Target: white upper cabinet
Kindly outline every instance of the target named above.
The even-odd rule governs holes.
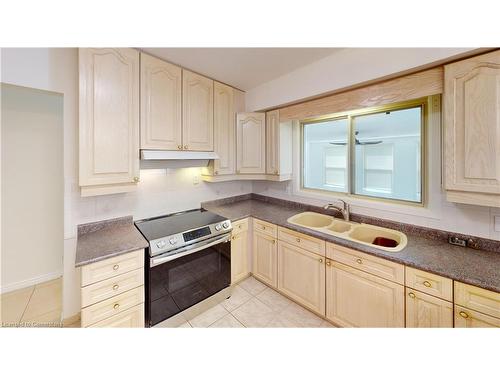
[[[182,125],[181,121],[182,101],[182,70],[181,68],[146,54],[141,53],[141,88],[140,92],[141,102],[141,149],[182,150]]]
[[[213,175],[230,175],[235,173],[235,158],[236,160],[235,146],[236,142],[235,131],[236,114],[234,110],[234,95],[232,87],[214,81],[214,150],[220,158],[214,161]]]
[[[266,153],[265,140],[265,113],[237,113],[237,174],[265,174],[266,169],[265,158]]]
[[[189,71],[183,69],[183,118],[182,122],[183,140],[183,149],[194,151],[213,151],[214,149],[214,89],[214,82],[210,79]]]
[[[266,174],[274,176],[278,180],[286,180],[291,178],[292,172],[292,122],[280,123],[279,114],[279,110],[266,112]]]
[[[139,52],[133,49],[95,48],[84,48],[79,50],[79,178],[82,196],[106,194],[129,191],[134,189],[139,177]]]
[[[444,119],[444,141],[445,151],[444,155],[445,185],[448,200],[456,202],[488,206],[500,207],[500,51],[489,53],[453,63],[445,66]]]

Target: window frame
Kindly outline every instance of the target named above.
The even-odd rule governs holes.
[[[427,138],[426,140],[429,110],[428,106],[429,100],[433,97],[424,97],[417,99],[382,105],[340,112],[307,118],[299,121],[300,129],[300,180],[299,185],[301,191],[310,192],[317,192],[335,197],[350,197],[359,199],[419,207],[425,207],[427,203]],[[421,198],[420,202],[406,200],[394,198],[377,197],[359,194],[354,193],[355,166],[354,147],[355,140],[354,129],[354,118],[360,116],[398,110],[410,109],[421,107],[420,146],[420,186]],[[304,187],[304,127],[308,125],[318,123],[341,119],[348,119],[347,166],[347,192],[333,191],[323,189]]]

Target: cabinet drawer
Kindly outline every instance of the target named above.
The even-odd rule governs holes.
[[[290,244],[298,246],[302,249],[310,251],[316,254],[321,256],[325,256],[325,241],[294,231],[284,228],[280,227],[278,230],[278,238],[280,241],[284,241]]]
[[[235,235],[248,230],[248,219],[243,219],[232,223],[233,231],[232,229],[232,234]]]
[[[144,268],[141,268],[110,278],[97,283],[92,284],[82,288],[81,293],[81,304],[82,308],[94,304],[140,286],[144,284]]]
[[[91,284],[140,268],[144,267],[144,250],[143,249],[132,252],[111,258],[98,262],[83,266],[81,272],[81,285],[84,286]]]
[[[107,319],[101,321],[90,326],[90,327],[95,328],[144,328],[144,304],[140,304],[133,307],[115,315]]]
[[[409,267],[406,267],[406,271],[405,282],[406,286],[423,292],[449,301],[453,301],[453,287],[452,280],[444,277],[420,270]]]
[[[278,237],[277,236],[277,226],[273,224],[272,224],[258,219],[254,219],[253,224],[253,230],[260,233],[268,235],[274,238]]]
[[[500,319],[465,308],[461,306],[455,305],[455,328],[500,328]]]
[[[144,286],[139,287],[118,295],[114,297],[87,307],[83,308],[81,312],[81,319],[82,327],[86,327],[108,318],[139,304],[144,303]]]
[[[469,308],[482,313],[498,318],[500,318],[500,293],[498,293],[459,282],[455,282],[455,303],[458,305]]]
[[[404,266],[378,257],[366,254],[338,245],[330,243],[326,243],[326,257],[336,261],[364,271],[369,273],[400,284],[404,284]]]

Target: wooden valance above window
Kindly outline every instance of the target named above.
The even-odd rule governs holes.
[[[301,120],[313,117],[353,110],[363,108],[389,104],[443,93],[444,80],[444,68],[441,66],[435,68],[411,74],[381,82],[315,99],[281,108],[279,110],[280,121]]]

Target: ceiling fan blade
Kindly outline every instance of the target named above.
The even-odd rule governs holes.
[[[345,142],[330,142],[330,144],[335,145],[337,145],[344,146],[348,144]]]
[[[360,145],[374,145],[383,143],[383,141],[373,141],[359,142],[358,140],[357,144]]]

